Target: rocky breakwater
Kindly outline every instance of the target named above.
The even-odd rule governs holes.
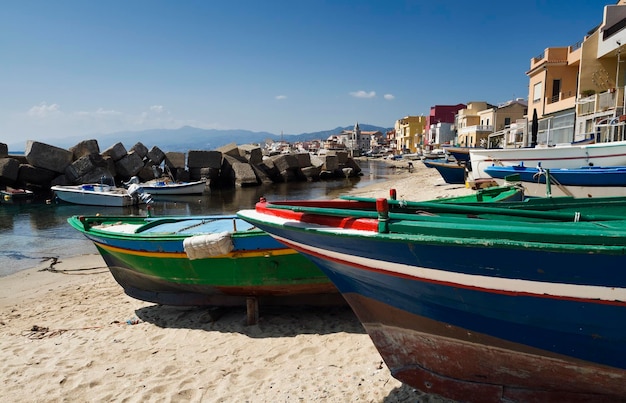
[[[122,143],[118,143],[101,152],[97,140],[85,140],[68,149],[58,147],[40,142],[28,140],[23,156],[8,155],[7,144],[0,143],[0,188],[10,187],[28,189],[37,192],[49,192],[51,185],[72,185],[92,183],[106,183],[120,185],[136,175],[142,182],[165,177],[182,182],[200,180],[207,180],[207,188],[219,188],[255,186],[265,183],[300,181],[341,178],[360,175],[361,168],[345,151],[330,152],[322,157],[305,153],[283,154],[272,156],[264,156],[261,147],[254,145],[237,145],[233,143],[215,150],[191,150],[187,152],[164,152],[156,146],[149,149],[140,142],[127,149]]]

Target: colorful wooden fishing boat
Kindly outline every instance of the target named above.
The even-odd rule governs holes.
[[[551,195],[559,196],[564,195],[578,197],[605,197],[626,196],[626,166],[604,167],[588,166],[577,168],[544,169],[540,163],[537,167],[527,167],[522,164],[513,166],[502,166],[494,165],[485,168],[485,172],[495,179],[497,183],[504,184],[511,175],[517,175],[525,188],[527,195],[541,197],[545,196],[548,189]]]
[[[313,260],[334,282],[359,318],[395,378],[420,390],[460,401],[503,402],[623,401],[626,394],[626,320],[626,271],[626,224],[622,214],[592,214],[594,203],[599,213],[602,199],[592,199],[586,210],[514,208],[437,203],[402,203],[385,199],[358,200],[259,202],[254,210],[242,210],[237,214]]]
[[[69,224],[93,242],[104,259],[113,276],[129,296],[146,301],[169,305],[207,305],[216,306],[245,305],[248,297],[258,298],[258,304],[291,303],[320,304],[345,303],[335,287],[317,267],[303,256],[279,243],[270,236],[233,215],[216,215],[218,216],[160,217],[121,216],[117,217],[91,216],[73,216],[68,219]]]

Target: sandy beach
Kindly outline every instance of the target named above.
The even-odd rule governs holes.
[[[129,298],[114,280],[99,255],[84,255],[56,262],[47,260],[35,267],[0,279],[0,374],[3,400],[8,402],[115,401],[134,402],[161,401],[222,402],[293,402],[326,401],[337,402],[443,402],[447,400],[416,391],[394,379],[350,308],[261,307],[259,324],[247,326],[245,308],[218,310],[161,306]],[[384,183],[358,189],[351,193],[371,197],[388,197],[390,188],[395,188],[399,199],[422,200],[472,193],[466,186],[444,184],[438,173],[416,161],[413,172],[408,172],[405,162],[396,162],[396,174]]]

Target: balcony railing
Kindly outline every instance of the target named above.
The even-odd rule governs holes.
[[[603,112],[620,108],[623,108],[624,104],[623,94],[625,88],[621,87],[616,89],[609,89],[608,91],[583,98],[580,98],[577,102],[577,106],[576,110],[577,116],[583,116],[600,112]]]
[[[458,134],[465,134],[483,132],[488,132],[490,133],[494,131],[494,126],[490,125],[473,125],[475,126],[470,126],[458,129]]]

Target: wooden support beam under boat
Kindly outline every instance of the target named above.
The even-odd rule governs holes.
[[[254,325],[258,324],[259,316],[259,308],[258,299],[255,297],[247,297],[246,301],[247,313],[247,325]]]

